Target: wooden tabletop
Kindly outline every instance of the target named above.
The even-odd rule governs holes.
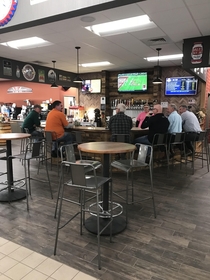
[[[31,135],[26,133],[0,133],[0,140],[14,140],[27,138],[31,137]]]
[[[136,146],[131,144],[118,142],[88,142],[90,143],[85,143],[78,145],[78,149],[84,152],[87,152],[99,154],[110,154],[123,153],[130,152],[136,149]]]

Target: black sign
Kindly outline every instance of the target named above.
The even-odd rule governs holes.
[[[210,36],[205,36],[203,37],[197,37],[188,39],[184,39],[183,48],[183,68],[187,69],[196,68],[206,67],[210,66]]]

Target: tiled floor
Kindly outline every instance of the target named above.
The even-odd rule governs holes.
[[[0,237],[0,280],[49,280],[92,280],[96,279],[75,269],[54,260],[12,242]]]

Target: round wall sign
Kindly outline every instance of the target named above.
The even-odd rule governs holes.
[[[24,78],[28,81],[32,81],[35,77],[36,73],[34,69],[31,65],[27,64],[23,67],[22,71]]]
[[[17,7],[18,1],[19,0],[0,0],[0,25],[1,27],[5,25],[11,20],[15,13]]]

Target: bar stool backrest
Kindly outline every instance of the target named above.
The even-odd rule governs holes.
[[[81,186],[86,187],[85,170],[85,166],[83,165],[78,164],[74,164],[70,163],[70,170],[71,174],[72,184],[76,186],[81,187]]]
[[[61,161],[65,160],[64,159],[63,156],[63,152],[65,152],[65,155],[66,161],[75,163],[76,162],[75,153],[74,146],[73,144],[69,144],[67,145],[61,146],[60,150],[61,152]]]
[[[147,162],[148,165],[151,164],[152,159],[153,155],[153,150],[152,146],[141,144],[137,144],[138,148],[139,146],[139,151],[137,159],[137,161],[144,164],[146,163],[146,159],[149,158],[149,162]]]
[[[169,143],[172,144],[180,144],[184,142],[185,140],[185,132],[182,132],[178,133],[174,133],[170,134],[170,136]]]
[[[167,140],[168,134],[164,134],[158,133],[154,135],[153,139],[152,146],[159,146],[167,144]]]
[[[199,131],[201,132],[197,132],[197,136],[195,140],[196,141],[204,141],[206,136],[206,131]]]
[[[111,139],[111,141],[116,142],[130,143],[130,134],[112,134]]]

